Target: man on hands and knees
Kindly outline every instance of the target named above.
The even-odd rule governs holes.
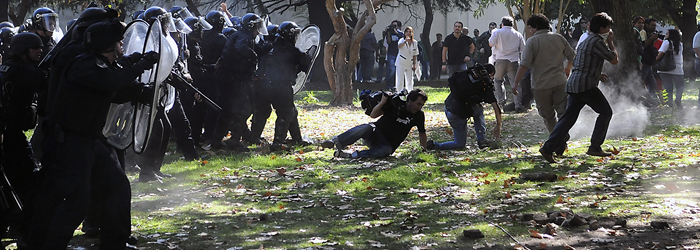
[[[406,103],[397,107],[389,103],[390,99],[386,94],[382,96],[381,100],[371,111],[370,117],[375,118],[381,116],[381,118],[375,122],[357,126],[335,137],[331,140],[321,143],[324,148],[336,148],[335,156],[345,158],[379,158],[386,157],[392,154],[405,139],[410,131],[414,126],[418,127],[420,144],[422,148],[426,148],[427,138],[424,125],[425,121],[425,117],[422,108],[425,104],[428,98],[426,93],[420,89],[414,89],[408,94]],[[343,151],[344,148],[362,138],[369,149],[350,153]]]
[[[613,34],[611,27],[613,20],[607,13],[602,12],[595,15],[591,20],[589,38],[578,45],[577,54],[573,62],[573,69],[564,90],[569,94],[567,107],[563,115],[556,125],[549,138],[539,150],[543,157],[550,163],[555,163],[552,153],[566,145],[569,130],[573,127],[582,108],[587,105],[599,114],[591,138],[591,143],[586,154],[594,156],[610,156],[611,154],[602,150],[601,146],[604,141],[613,112],[606,98],[597,86],[599,81],[607,82],[607,75],[601,74],[604,61],[608,61],[612,64],[618,64],[618,54],[613,43]]]
[[[445,114],[453,130],[454,140],[449,142],[439,143],[432,140],[427,142],[427,149],[438,149],[447,150],[462,149],[466,146],[468,123],[469,118],[473,118],[474,128],[476,135],[479,148],[485,148],[490,146],[491,142],[486,139],[486,126],[484,113],[484,109],[481,103],[490,103],[494,110],[497,123],[493,131],[494,137],[497,141],[500,137],[502,123],[500,109],[494,94],[492,76],[495,70],[493,65],[489,64],[485,66],[477,65],[465,71],[456,73],[448,79],[448,85],[450,88],[450,93],[445,101]]]

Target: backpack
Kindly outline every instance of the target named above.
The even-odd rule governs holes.
[[[405,90],[399,93],[395,94],[391,94],[383,91],[379,91],[363,90],[360,94],[361,108],[365,110],[366,115],[370,116],[372,111],[377,104],[381,102],[382,96],[387,95],[390,99],[383,107],[384,110],[394,110],[398,111],[398,107],[400,107],[406,104],[406,101],[401,98],[407,95],[407,92]]]

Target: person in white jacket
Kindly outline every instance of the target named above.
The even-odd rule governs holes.
[[[399,52],[395,63],[396,69],[396,84],[395,89],[397,92],[405,89],[410,92],[413,88],[413,72],[416,71],[417,56],[419,53],[417,41],[413,37],[413,28],[409,26],[404,29],[404,38],[401,38],[398,42],[398,46]]]

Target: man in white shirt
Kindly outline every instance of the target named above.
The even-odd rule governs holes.
[[[507,74],[509,81],[514,81],[519,64],[520,54],[523,50],[525,46],[525,41],[521,33],[513,28],[513,18],[505,15],[502,19],[502,28],[494,31],[492,35],[489,39],[489,43],[493,50],[496,71],[494,76],[495,82],[494,89],[499,106],[505,106],[506,98],[506,89],[504,85],[504,78]],[[521,99],[522,95],[514,95],[513,98],[515,105],[516,112],[524,112],[525,110]],[[523,93],[522,89],[517,91]]]

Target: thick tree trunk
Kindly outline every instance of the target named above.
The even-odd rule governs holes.
[[[20,4],[14,8],[16,11],[16,13],[9,13],[9,17],[12,21],[15,26],[19,26],[23,24],[26,15],[30,10],[32,5],[34,4],[38,4],[38,0],[21,0]]]
[[[321,33],[321,41],[328,41],[334,33],[334,28],[325,6],[325,0],[308,0],[307,4],[309,15],[309,22],[318,26]],[[322,82],[323,82],[324,87],[328,78],[323,64],[319,63],[314,63],[312,71],[314,72],[311,74],[312,84]],[[325,53],[325,43],[321,43],[321,49],[317,59],[324,58]]]
[[[431,46],[430,38],[431,28],[433,22],[434,14],[433,16],[432,0],[423,0],[423,4],[425,13],[425,21],[422,30],[422,37],[419,38],[423,41],[424,53],[427,53],[428,59],[432,55]]]
[[[335,33],[326,43],[324,59],[324,66],[327,72],[332,72],[333,74],[328,74],[328,81],[334,96],[333,100],[328,105],[335,106],[351,105],[354,97],[351,78],[355,67],[359,60],[359,55],[360,43],[365,34],[372,28],[376,22],[376,17],[375,8],[381,4],[391,0],[364,0],[365,8],[365,12],[361,15],[355,27],[351,38],[348,32],[347,26],[343,17],[343,12],[337,8],[335,0],[326,0],[326,9],[332,21]]]
[[[643,81],[638,77],[637,73],[639,69],[639,62],[635,47],[635,37],[634,30],[630,27],[629,18],[633,16],[630,6],[631,1],[627,0],[614,1],[602,0],[592,0],[593,9],[597,12],[605,12],[613,18],[614,23],[613,27],[614,37],[614,43],[619,55],[619,63],[614,66],[614,70],[609,70],[606,72],[611,78],[613,82],[626,85],[631,84],[639,85],[643,91]]]
[[[696,73],[694,69],[694,54],[692,47],[693,38],[697,30],[697,19],[696,21],[697,12],[695,8],[696,0],[683,0],[680,9],[674,8],[672,2],[669,0],[663,0],[663,5],[675,23],[677,28],[679,28],[683,35],[682,40],[684,50],[682,51],[684,62],[684,72],[686,77],[692,78],[696,77]]]

